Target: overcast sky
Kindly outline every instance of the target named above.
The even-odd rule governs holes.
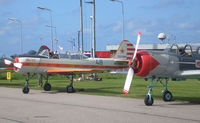
[[[16,22],[8,21],[9,17],[18,19],[22,21],[23,29],[23,41],[24,53],[32,49],[37,50],[43,44],[51,48],[50,28],[44,25],[50,25],[50,20],[48,11],[42,11],[37,9],[38,6],[48,8],[52,10],[53,24],[57,30],[58,45],[62,46],[66,50],[71,50],[73,45],[69,42],[74,38],[77,42],[77,33],[80,28],[80,0],[0,0],[0,55],[5,54],[8,56],[16,53],[20,53],[20,30],[19,23]],[[172,43],[175,35],[177,43],[195,43],[200,42],[200,0],[129,0],[121,0],[124,2],[125,10],[125,38],[135,44],[136,42],[137,32],[142,31],[141,44],[160,43],[156,36],[161,32],[166,33]],[[106,44],[118,44],[122,41],[122,36],[121,32],[122,28],[121,23],[122,18],[121,9],[121,4],[117,2],[112,2],[109,0],[96,0],[96,32],[97,50],[105,50]],[[84,3],[83,2],[84,33],[85,50],[89,50],[91,38],[90,34],[91,30],[91,22],[90,17],[92,14],[92,5]],[[89,1],[91,0],[83,0],[82,2]]]

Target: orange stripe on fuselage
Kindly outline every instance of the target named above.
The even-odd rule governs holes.
[[[46,63],[23,63],[22,62],[23,66],[28,66],[43,67],[55,67],[70,68],[100,68],[107,69],[105,68],[110,69],[118,69],[127,67],[125,66],[104,66],[90,65],[84,65],[70,64],[60,64]]]
[[[101,70],[89,70],[75,69],[50,69],[45,72],[50,73],[68,73],[68,72],[72,73],[76,73],[81,72],[79,73],[88,72],[104,72]]]

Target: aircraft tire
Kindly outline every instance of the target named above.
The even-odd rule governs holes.
[[[74,93],[75,91],[73,87],[74,86],[70,86],[70,85],[66,87],[66,92],[69,93]]]
[[[45,83],[44,88],[45,91],[50,91],[51,89],[51,85],[49,83]]]
[[[163,94],[162,97],[165,102],[173,101],[172,100],[173,97],[170,91],[166,90]]]
[[[151,100],[149,100],[149,95],[147,95],[144,100],[145,105],[147,106],[151,106],[154,102],[153,97],[151,95]]]
[[[24,87],[22,90],[24,94],[28,94],[29,92],[29,88],[28,87]]]

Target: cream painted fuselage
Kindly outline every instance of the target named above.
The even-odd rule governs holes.
[[[18,69],[15,71],[23,74],[32,73],[39,73],[43,74],[48,72],[47,71],[51,69],[51,70],[55,69],[64,70],[70,69],[69,70],[90,70],[94,72],[101,72],[114,70],[119,69],[126,68],[128,67],[127,63],[125,63],[115,62],[115,59],[111,58],[97,58],[79,59],[67,59],[63,58],[59,59],[45,58],[41,58],[23,57],[18,57],[18,63],[21,63],[22,65],[21,69]]]

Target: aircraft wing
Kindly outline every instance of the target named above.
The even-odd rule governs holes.
[[[131,60],[126,60],[118,59],[113,60],[118,63],[127,63]]]
[[[75,74],[90,73],[96,73],[105,72],[102,70],[98,70],[84,69],[49,69],[45,72],[49,73],[60,74],[64,75]]]
[[[3,67],[5,68],[0,68],[0,70],[13,70],[13,68],[7,68]]]
[[[186,70],[184,71],[179,71],[177,74],[181,76],[195,76],[200,75],[200,70]]]

